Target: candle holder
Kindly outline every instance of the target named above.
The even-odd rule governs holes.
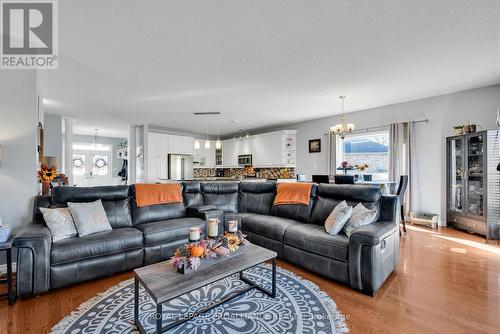
[[[198,227],[191,227],[189,233],[189,242],[199,242],[201,239],[201,229]]]
[[[208,221],[208,233],[207,237],[210,239],[217,238],[219,235],[218,229],[219,227],[219,219],[215,218],[210,218]]]
[[[237,233],[238,229],[238,221],[236,220],[232,220],[228,221],[228,232],[233,234]]]

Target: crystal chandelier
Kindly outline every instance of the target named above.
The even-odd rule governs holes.
[[[347,123],[344,113],[344,101],[346,97],[346,96],[341,95],[343,96],[338,97],[341,99],[341,123],[338,124],[333,127],[329,128],[332,133],[341,137],[341,139],[344,139],[346,135],[350,133],[354,130],[355,126],[355,125],[351,123]]]

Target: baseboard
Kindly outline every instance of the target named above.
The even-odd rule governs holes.
[[[4,274],[7,273],[7,265],[5,264],[1,265],[0,266],[0,274]],[[17,267],[17,263],[15,262],[13,262],[12,265],[12,271],[15,272],[16,272]]]

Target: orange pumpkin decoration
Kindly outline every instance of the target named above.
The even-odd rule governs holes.
[[[201,246],[193,246],[191,249],[191,256],[197,257],[201,257],[204,253],[204,248]]]

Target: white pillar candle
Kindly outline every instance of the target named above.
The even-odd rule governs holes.
[[[232,220],[228,222],[228,231],[232,233],[236,233],[238,228],[237,227],[237,222],[236,220]]]
[[[190,228],[189,239],[191,241],[196,241],[200,240],[200,229],[197,227],[192,227]]]
[[[2,227],[3,222],[1,216],[0,219],[0,227]]]
[[[218,235],[218,225],[219,223],[217,218],[210,218],[208,222],[208,237],[217,237]]]

